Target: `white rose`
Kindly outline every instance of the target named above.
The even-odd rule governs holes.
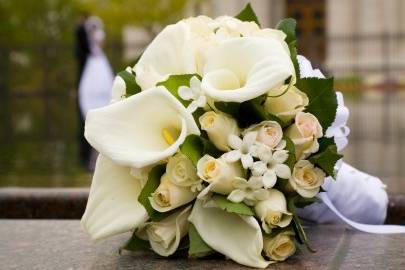
[[[252,131],[257,131],[257,136],[256,140],[264,144],[272,149],[279,145],[281,141],[283,136],[283,132],[281,127],[280,124],[275,121],[264,121],[256,125],[254,125],[248,128],[245,132]]]
[[[284,231],[279,233],[274,237],[272,238],[265,236],[263,240],[264,242],[264,252],[266,256],[273,260],[278,261],[283,261],[295,253],[296,247],[294,240],[294,233],[291,231]]]
[[[292,187],[299,194],[303,197],[308,198],[314,197],[315,195],[319,193],[320,187],[323,183],[326,175],[324,171],[319,168],[314,167],[314,165],[307,160],[299,160],[295,165],[293,171],[292,176],[289,180],[289,183]]]
[[[192,187],[198,185],[201,181],[197,175],[196,169],[190,159],[186,156],[180,153],[178,153],[169,159],[166,168],[166,173],[168,178],[175,184],[179,186],[186,187]]]
[[[306,94],[294,86],[292,86],[286,93],[281,96],[277,97],[268,97],[264,105],[267,112],[275,115],[284,121],[288,122],[295,118],[296,114],[303,111],[308,104],[309,100]],[[286,90],[287,85],[283,85],[280,91],[281,93]]]
[[[182,187],[175,184],[173,182],[169,177],[166,172],[161,178],[161,182],[157,189],[153,192],[149,198],[151,205],[156,211],[162,212],[166,212],[174,209],[178,207],[186,204],[193,200],[197,195],[187,187]]]
[[[305,158],[311,154],[317,152],[319,148],[319,145],[317,139],[322,137],[323,133],[322,128],[318,120],[315,116],[310,113],[299,112],[295,117],[295,123],[287,129],[286,134],[293,142],[295,146],[295,150],[296,156],[298,160]]]
[[[121,76],[116,76],[113,82],[112,91],[111,103],[113,103],[121,100],[125,97],[126,93],[126,86],[125,82],[122,78]]]
[[[241,165],[237,162],[229,163],[222,159],[223,158],[216,159],[208,155],[206,155],[200,159],[197,164],[197,173],[200,178],[209,183],[209,187],[200,193],[204,194],[209,191],[212,191],[220,194],[227,195],[231,193],[234,190],[233,183],[236,177],[243,177],[243,173]]]
[[[203,114],[199,119],[201,125],[201,129],[206,131],[211,142],[219,149],[223,151],[229,151],[230,149],[228,145],[228,137],[232,134],[238,136],[239,134],[239,129],[236,120],[231,117],[226,115],[222,113],[217,113],[213,111],[210,111]]]
[[[259,202],[255,205],[255,210],[256,214],[262,222],[262,226],[266,233],[270,233],[273,228],[280,227],[284,228],[289,225],[292,219],[292,215],[287,209],[287,204],[286,199],[283,193],[275,189],[269,189],[267,199]]]
[[[140,235],[141,238],[146,238],[142,234],[147,236],[147,240],[148,239],[153,250],[158,254],[162,256],[168,256],[174,253],[177,249],[179,245],[181,239],[187,234],[188,228],[188,219],[191,209],[191,205],[183,210],[177,212],[162,220],[163,221],[149,223],[141,230]]]

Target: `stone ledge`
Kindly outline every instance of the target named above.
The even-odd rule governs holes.
[[[0,188],[0,218],[15,219],[80,219],[83,213],[87,201],[88,193],[88,188]],[[405,224],[405,194],[394,194],[390,196],[390,200],[386,223],[391,224]]]

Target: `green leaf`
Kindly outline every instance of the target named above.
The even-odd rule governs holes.
[[[329,138],[325,137],[321,137],[323,138],[318,139],[319,146],[318,153],[320,153],[324,151],[328,146],[335,145],[335,142],[333,137]]]
[[[152,169],[149,173],[148,178],[148,180],[142,190],[138,198],[138,200],[145,208],[147,212],[150,217],[154,215],[154,212],[156,212],[152,207],[150,203],[149,198],[153,192],[157,189],[160,184],[160,180],[161,176],[165,173],[166,168],[166,164],[162,164],[154,167]]]
[[[189,249],[188,253],[189,257],[198,258],[206,256],[214,252],[214,250],[207,244],[203,240],[193,224],[190,221],[188,229],[189,243]]]
[[[135,75],[130,72],[123,70],[116,75],[120,76],[123,79],[126,85],[126,97],[131,96],[141,92],[141,88],[140,87],[137,83],[135,79]]]
[[[285,149],[289,152],[289,156],[285,163],[286,163],[287,167],[288,165],[292,173],[295,163],[296,163],[295,148],[294,144],[290,138],[286,136],[283,136],[283,140],[287,141],[286,142],[286,147]]]
[[[166,87],[169,92],[174,96],[186,107],[192,102],[188,100],[184,100],[179,96],[178,92],[178,88],[181,86],[185,86],[189,87],[190,85],[190,80],[193,76],[197,76],[200,80],[202,78],[197,74],[182,74],[180,75],[170,75],[168,79],[166,81],[160,82],[156,85],[158,86],[162,86]]]
[[[244,203],[236,203],[229,201],[226,197],[221,195],[216,194],[212,196],[212,198],[218,206],[220,208],[230,213],[233,213],[241,215],[251,216],[255,215],[252,209]]]
[[[234,17],[242,21],[246,21],[250,22],[251,21],[255,22],[259,27],[260,25],[260,24],[258,20],[257,16],[252,8],[250,3],[248,3],[241,12],[237,15]]]
[[[326,174],[330,176],[335,177],[335,172],[334,167],[337,161],[343,157],[342,155],[337,153],[337,148],[335,144],[331,145],[330,145],[322,152],[312,156],[309,159],[309,161],[323,169],[326,173]]]
[[[278,122],[281,126],[283,128],[288,125],[278,117],[267,112],[266,111],[263,105],[264,101],[263,100],[263,96],[241,103],[239,111],[239,117],[237,118],[238,122],[241,127],[247,127],[253,124],[255,124],[263,121],[270,120]]]
[[[140,238],[136,236],[135,231],[129,240],[128,240],[124,246],[119,249],[119,253],[121,254],[122,250],[135,251],[142,250],[146,250],[150,248],[150,245],[148,241],[141,239]]]
[[[287,36],[285,40],[287,44],[291,43],[296,41],[296,20],[292,18],[286,18],[282,20],[277,24],[276,29],[283,31]]]
[[[293,227],[297,235],[298,239],[299,242],[305,244],[306,248],[311,252],[316,252],[315,250],[310,247],[306,234],[301,224],[300,220],[296,211],[296,206],[297,202],[300,198],[300,196],[298,195],[293,197],[288,198],[288,207],[289,211],[293,214]]]
[[[214,104],[215,108],[223,112],[232,116],[233,118],[238,119],[239,117],[240,103],[234,102],[215,102]]]
[[[332,124],[335,119],[336,115],[337,105],[336,93],[333,89],[333,78],[322,79],[320,78],[304,78],[298,80],[296,86],[297,88],[306,93],[309,99],[309,103],[305,111],[311,113],[316,116],[319,121],[325,132],[328,127]]]
[[[282,20],[277,24],[276,29],[283,31],[286,35],[286,39],[285,40],[288,45],[290,52],[290,56],[294,66],[297,78],[299,78],[299,67],[297,57],[297,51],[296,44],[297,46],[296,31],[296,20],[292,18],[287,18]]]
[[[220,151],[208,140],[200,136],[199,136],[192,134],[187,136],[184,142],[180,147],[180,151],[190,159],[193,163],[196,166],[199,159],[205,155],[207,154],[212,156],[214,157],[218,157],[221,155],[221,151]]]

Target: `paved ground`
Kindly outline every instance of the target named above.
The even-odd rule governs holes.
[[[149,252],[127,253],[120,256],[117,252],[118,248],[123,244],[129,235],[125,235],[113,238],[97,244],[93,244],[89,241],[88,236],[81,231],[78,221],[54,220],[0,220],[0,261],[2,270],[17,269],[39,269],[43,270],[52,269],[151,269],[157,270],[162,269],[250,269],[238,265],[230,261],[214,259],[198,260],[188,260],[180,258],[172,259],[161,259]],[[307,230],[312,244],[318,251],[314,254],[309,254],[305,251],[301,250],[287,262],[271,266],[270,269],[379,269],[403,269],[405,262],[403,251],[405,247],[405,235],[371,235],[353,231],[337,226],[313,226]]]

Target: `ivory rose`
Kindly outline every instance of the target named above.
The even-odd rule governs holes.
[[[315,195],[319,193],[320,187],[324,182],[326,175],[324,171],[319,168],[315,167],[312,163],[307,160],[299,160],[295,165],[293,171],[292,176],[289,180],[289,183],[292,187],[299,194],[303,197],[307,198],[311,198],[315,196]]]
[[[270,149],[274,149],[275,148],[281,143],[283,135],[283,132],[281,127],[280,124],[275,121],[264,121],[260,123],[252,126],[245,130],[245,134],[247,132],[253,131],[257,131],[257,136],[256,140],[264,144],[270,148]]]
[[[290,231],[285,231],[278,233],[275,237],[271,238],[264,235],[264,252],[266,256],[275,261],[283,261],[295,253],[296,247],[294,240],[294,232]]]
[[[228,140],[230,134],[234,135],[239,136],[239,129],[236,120],[229,116],[225,114],[221,113],[217,113],[213,111],[208,111],[202,115],[199,119],[201,125],[201,129],[206,131],[211,142],[219,149],[223,151],[229,151],[230,149],[228,145]]]
[[[162,212],[166,212],[174,209],[187,203],[191,201],[196,197],[196,193],[190,190],[190,188],[186,187],[179,186],[173,183],[173,182],[169,177],[166,172],[161,178],[161,182],[157,189],[153,192],[149,198],[151,205],[156,211]]]
[[[182,210],[180,210],[159,222],[152,222],[147,224],[145,228],[140,232],[141,238],[145,238],[145,233],[149,241],[152,249],[158,254],[162,256],[168,256],[174,253],[177,249],[179,245],[181,239],[187,234],[188,228],[188,218],[190,214],[191,210],[191,206],[190,206]]]
[[[236,177],[243,177],[243,173],[242,168],[239,162],[235,162],[231,163],[227,162],[222,158],[216,159],[209,155],[205,155],[198,161],[197,166],[197,173],[200,178],[209,183],[209,186],[205,190],[200,193],[201,196],[205,195],[208,191],[212,191],[220,194],[227,195],[231,193],[234,188],[233,183]]]
[[[287,129],[286,134],[293,142],[295,146],[295,152],[297,160],[303,159],[310,155],[310,154],[318,151],[319,145],[317,139],[322,137],[323,133],[322,128],[317,118],[310,113],[300,112],[295,116],[295,123]]]
[[[179,186],[186,187],[194,188],[198,186],[201,181],[197,174],[196,169],[190,159],[186,156],[180,153],[178,153],[169,159],[166,168],[166,173],[168,178],[175,184]]]
[[[262,226],[265,232],[270,233],[273,228],[279,227],[283,228],[289,225],[292,219],[292,215],[287,209],[287,204],[286,199],[283,193],[275,189],[269,189],[267,199],[258,202],[255,206],[255,210],[256,214],[262,222]]]
[[[309,100],[306,94],[294,86],[292,86],[287,92],[280,96],[274,97],[269,96],[266,100],[264,105],[267,112],[275,115],[284,121],[288,122],[295,118],[296,114],[303,111],[308,104]],[[288,86],[284,84],[281,88],[280,92],[283,93]]]

